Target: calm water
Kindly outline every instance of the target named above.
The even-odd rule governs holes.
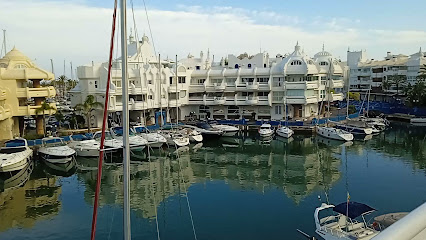
[[[426,145],[425,140],[426,128],[415,128],[402,124],[394,124],[391,129],[369,140],[359,139],[351,144],[331,141],[309,136],[296,136],[290,141],[276,139],[269,144],[250,138],[220,142],[212,142],[183,149],[177,159],[174,152],[156,150],[151,155],[151,163],[145,160],[143,156],[134,156],[131,168],[131,214],[133,239],[157,239],[156,214],[161,239],[194,239],[185,191],[187,190],[195,228],[198,239],[303,239],[296,231],[297,227],[310,234],[314,233],[313,211],[319,205],[318,194],[325,202],[327,192],[331,204],[346,201],[346,192],[350,192],[351,200],[366,203],[378,209],[377,215],[390,212],[409,211],[426,201]],[[70,171],[38,162],[34,166],[11,177],[2,175],[0,199],[0,239],[89,239],[96,177],[96,160],[77,158],[78,169]],[[97,239],[122,239],[122,165],[108,164],[103,170]]]

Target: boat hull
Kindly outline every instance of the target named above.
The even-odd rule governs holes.
[[[373,133],[373,129],[371,128],[361,128],[353,126],[347,125],[336,125],[335,128],[339,129],[344,130],[353,134],[362,135],[369,135]]]
[[[99,155],[99,149],[87,149],[81,148],[83,149],[75,149],[76,153],[77,156],[92,157],[98,157]]]
[[[40,154],[42,159],[48,162],[55,164],[62,164],[67,163],[73,160],[74,155],[64,156],[58,156],[45,154],[41,153],[43,154]]]
[[[237,133],[240,131],[238,130],[234,130],[228,131],[224,130],[224,132],[222,136],[231,137],[237,135]]]
[[[13,162],[9,164],[2,163],[0,166],[0,172],[9,172],[14,171],[21,170],[27,166],[31,161],[33,151],[29,149],[27,150],[18,156],[15,157],[20,157],[20,160],[18,161]]]
[[[203,141],[203,137],[200,133],[199,135],[191,135],[189,136],[190,142],[198,142],[196,143],[201,142]]]

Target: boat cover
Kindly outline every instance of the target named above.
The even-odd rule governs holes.
[[[376,210],[368,205],[356,202],[345,202],[334,206],[333,211],[337,212],[347,216],[352,219],[356,218],[362,215],[370,213]]]
[[[13,139],[15,140],[10,140],[6,142],[5,141],[5,146],[8,147],[21,147],[25,146],[25,140],[21,139]]]

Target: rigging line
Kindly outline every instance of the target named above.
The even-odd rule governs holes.
[[[116,20],[117,4],[117,0],[114,0],[114,8],[112,20],[112,26],[110,42],[109,60],[108,65],[108,75],[106,88],[105,99],[103,118],[102,131],[101,137],[100,148],[102,150],[104,149],[105,135],[106,122],[108,110],[109,98],[109,91],[111,76],[112,57],[113,53],[114,42],[115,26]],[[102,171],[102,165],[103,161],[104,153],[103,151],[99,151],[99,156],[97,176],[95,196],[94,203],[91,232],[91,240],[95,240],[96,226],[99,200]]]
[[[143,0],[144,7],[146,15],[148,25],[149,29],[152,42],[154,50],[155,57],[157,55],[156,52],[155,44],[154,43],[154,39],[153,37],[150,23],[147,10],[145,0]]]
[[[152,163],[151,160],[150,147],[148,144],[148,154],[149,168],[151,184],[151,192],[153,199],[154,203],[155,217],[156,225],[157,235],[157,239],[160,240],[160,235],[158,219],[157,208],[155,195],[154,190],[154,182],[152,178],[152,174],[151,167]]]
[[[191,222],[192,226],[193,233],[194,235],[194,239],[197,240],[197,237],[195,228],[194,224],[193,217],[191,209],[189,200],[188,193],[184,177],[182,174],[182,183],[183,181],[185,195],[188,208]],[[177,151],[178,157],[178,161],[179,169],[180,173],[182,173],[182,169],[181,165],[180,160],[181,159],[178,152]]]

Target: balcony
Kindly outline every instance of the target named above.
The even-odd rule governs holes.
[[[247,90],[258,90],[259,88],[259,83],[255,82],[247,82],[246,85]]]
[[[287,82],[286,80],[285,87],[287,90],[298,89],[306,89],[306,82],[302,81],[303,82]]]
[[[214,85],[214,89],[217,91],[224,91],[226,87],[226,83],[220,83],[222,84],[215,83]]]
[[[55,96],[56,95],[56,91],[54,87],[52,86],[48,86],[50,87],[31,88],[19,88],[16,90],[16,94],[18,98],[25,98],[42,97],[46,97],[50,98]],[[1,95],[0,97],[1,99]]]
[[[30,105],[26,106],[19,106],[17,111],[16,116],[25,116],[36,115],[35,110],[41,107],[39,106],[33,106]],[[55,108],[55,110],[49,110],[45,111],[45,114],[50,115],[52,115],[56,113],[56,105],[55,103],[50,103],[50,106],[54,108]]]
[[[12,117],[11,109],[6,107],[7,108],[0,106],[0,121],[7,119],[11,117]]]
[[[246,103],[249,105],[257,105],[259,101],[259,97],[247,97]]]
[[[326,100],[331,101],[343,101],[344,98],[343,93],[331,93],[329,94],[328,95],[328,99]]]
[[[330,88],[343,88],[344,86],[343,80],[330,80],[332,81],[327,81],[327,86],[331,85],[330,86]]]
[[[217,105],[224,105],[226,102],[226,97],[215,97],[214,99],[214,103]]]
[[[269,83],[267,82],[261,82],[263,83],[259,83],[259,90],[270,90],[271,88]]]
[[[258,104],[261,105],[269,105],[269,101],[268,96],[258,96]]]
[[[319,87],[318,85],[318,81],[309,81],[304,83],[306,83],[306,89],[315,89]]]
[[[305,96],[305,104],[316,103],[318,102],[318,97],[316,96]]]
[[[286,99],[287,103],[290,104],[305,104],[316,103],[318,102],[318,98],[315,96],[288,96]]]
[[[205,94],[204,97],[204,105],[216,105],[215,101],[215,97],[207,97]]]
[[[203,84],[200,84],[196,85],[189,85],[189,90],[192,92],[204,92],[205,90],[205,88]]]

